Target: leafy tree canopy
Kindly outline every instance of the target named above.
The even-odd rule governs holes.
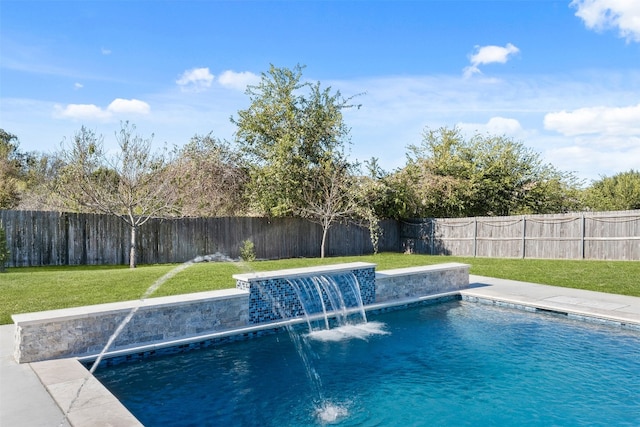
[[[393,181],[403,183],[397,187],[405,189],[401,205],[403,216],[461,217],[468,216],[494,216],[533,213],[565,212],[579,207],[579,203],[575,178],[570,174],[562,173],[550,165],[543,163],[538,154],[507,137],[476,134],[471,139],[465,139],[458,128],[441,128],[437,130],[425,129],[422,144],[409,146],[408,162],[406,166],[396,174]]]
[[[21,164],[18,155],[18,140],[16,136],[0,128],[0,209],[9,209],[14,207],[20,202],[20,184]]]
[[[238,117],[230,119],[237,125],[236,140],[249,168],[250,178],[248,192],[258,213],[278,216],[295,214],[305,203],[303,199],[303,184],[312,180],[315,169],[321,168],[329,162],[340,163],[344,158],[344,146],[348,139],[348,129],[343,120],[342,110],[354,106],[350,104],[351,98],[344,98],[339,92],[332,92],[330,88],[322,88],[319,82],[313,83],[302,80],[302,66],[298,65],[292,69],[278,68],[272,65],[267,73],[262,73],[260,84],[248,87],[246,93],[250,98],[250,107],[238,112]]]
[[[206,135],[195,135],[190,142],[175,152],[174,159],[169,166],[173,171],[175,178],[175,190],[179,197],[178,203],[183,216],[231,216],[246,213],[246,202],[244,196],[244,190],[248,178],[246,169],[242,165],[242,160],[239,153],[232,148],[229,144],[214,137],[210,133]]]
[[[585,192],[585,206],[590,209],[598,211],[617,210],[625,210],[640,209],[640,171],[631,170],[619,173],[610,177],[604,177],[590,185]]]

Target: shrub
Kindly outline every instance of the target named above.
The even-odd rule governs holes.
[[[244,241],[243,241],[242,245],[240,249],[240,256],[243,261],[250,262],[255,260],[256,258],[254,243],[250,240],[248,239]]]

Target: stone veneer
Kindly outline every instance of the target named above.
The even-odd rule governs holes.
[[[137,347],[147,344],[181,339],[246,326],[248,322],[248,300],[246,291],[231,289],[227,290],[188,294],[176,296],[153,298],[142,301],[130,301],[33,313],[12,315],[16,328],[16,342],[14,353],[16,359],[19,363],[77,356],[96,355],[100,353],[116,329],[133,310],[138,309],[111,347],[110,351]]]
[[[457,263],[446,263],[429,266],[412,267],[376,272],[376,303],[418,298],[424,296],[458,291],[469,287],[469,265]]]
[[[431,295],[454,292],[469,287],[469,265],[453,263],[374,272],[375,264],[365,263],[347,263],[327,266],[240,275],[235,275],[238,288],[232,289],[98,305],[34,313],[12,315],[16,327],[15,358],[20,363],[72,357],[92,358],[98,355],[123,320],[135,310],[135,314],[109,349],[109,355],[137,354],[158,348],[197,342],[223,335],[250,335],[259,329],[268,328],[280,318],[266,303],[259,291],[259,286],[271,288],[280,300],[294,304],[289,313],[300,315],[299,302],[296,308],[289,279],[321,275],[334,276],[342,285],[353,276],[357,277],[365,307],[374,308],[397,305]],[[348,307],[353,305],[351,301],[347,301]]]

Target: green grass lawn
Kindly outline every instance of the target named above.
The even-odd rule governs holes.
[[[471,274],[627,295],[640,296],[640,262],[612,261],[505,259],[412,255],[385,253],[378,255],[313,259],[302,258],[271,261],[258,261],[250,263],[202,263],[194,264],[165,282],[152,296],[163,296],[235,287],[235,282],[231,276],[236,273],[272,270],[359,261],[376,263],[378,270],[451,262],[463,262],[471,265]],[[11,314],[48,310],[118,301],[139,299],[152,284],[178,265],[144,265],[132,270],[125,266],[81,266],[9,268],[6,273],[0,273],[0,324],[11,323]]]

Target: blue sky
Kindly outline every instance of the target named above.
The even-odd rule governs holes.
[[[404,165],[407,145],[420,143],[425,128],[458,127],[469,136],[477,132],[508,136],[541,154],[544,160],[587,181],[640,167],[640,2],[635,0],[355,1],[190,1],[64,1],[0,0],[0,127],[18,136],[21,151],[54,152],[83,125],[104,136],[106,147],[115,147],[114,134],[123,119],[133,122],[144,137],[154,134],[154,147],[182,145],[196,134],[211,134],[232,141],[234,129],[229,118],[248,106],[245,85],[255,83],[271,64],[282,68],[305,64],[304,77],[356,97],[362,108],[345,112],[345,121],[351,129],[350,158],[362,161],[376,156],[388,171]]]

